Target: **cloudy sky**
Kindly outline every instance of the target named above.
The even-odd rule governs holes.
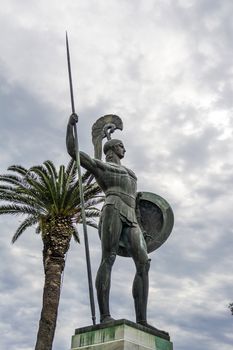
[[[39,164],[50,158],[57,166],[68,162],[65,144],[66,123],[70,112],[70,104],[65,45],[65,30],[69,34],[76,105],[80,120],[79,124],[80,148],[92,155],[91,127],[97,118],[105,114],[114,113],[120,115],[124,123],[124,130],[115,136],[124,141],[127,152],[123,163],[135,171],[138,177],[138,189],[159,194],[169,202],[175,214],[175,226],[167,242],[159,249],[151,254],[150,286],[148,321],[155,326],[168,331],[177,350],[231,350],[233,342],[232,328],[233,319],[226,305],[233,300],[232,254],[233,218],[232,212],[233,152],[232,134],[233,130],[233,0],[56,0],[44,1],[9,0],[2,2],[0,10],[1,45],[0,64],[0,104],[1,108],[0,171],[4,174],[9,165],[18,164],[28,167]],[[10,240],[20,222],[19,218],[1,217],[0,251],[1,256],[0,311],[0,349],[29,350],[34,348],[41,306],[43,278],[41,238],[29,229],[12,247]],[[67,257],[54,345],[55,350],[68,350],[74,329],[91,324],[88,295],[83,239],[80,246],[73,242]],[[134,320],[133,300],[131,294],[134,267],[131,259],[119,258],[114,266],[111,296],[112,317]],[[100,243],[95,230],[89,230],[91,255],[94,277],[100,258]]]

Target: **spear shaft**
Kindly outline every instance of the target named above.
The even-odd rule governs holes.
[[[85,245],[86,260],[87,268],[88,281],[89,291],[90,304],[93,324],[94,326],[96,323],[95,308],[93,288],[91,268],[88,237],[87,231],[87,227],[85,211],[85,206],[83,190],[82,177],[81,170],[80,155],[78,138],[77,127],[75,122],[74,129],[74,140],[75,144],[76,164],[78,173],[80,198],[81,210],[83,226],[84,239]],[[71,69],[68,36],[66,31],[66,41],[67,57],[68,71],[69,77],[70,93],[71,101],[72,113],[75,114],[75,107],[74,102],[73,89]]]

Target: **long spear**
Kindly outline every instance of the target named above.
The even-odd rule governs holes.
[[[93,325],[96,325],[95,307],[93,289],[92,278],[90,258],[88,238],[87,231],[87,225],[86,221],[84,197],[83,190],[81,170],[80,157],[77,127],[75,122],[74,129],[75,152],[76,156],[76,164],[78,172],[79,182],[80,201],[83,226],[84,239],[85,245],[86,260],[87,266],[88,283],[89,289],[89,294],[91,310]],[[67,59],[69,79],[70,91],[71,100],[72,114],[75,114],[75,109],[73,93],[73,89],[71,69],[70,58],[69,47],[68,36],[66,31],[66,39]]]

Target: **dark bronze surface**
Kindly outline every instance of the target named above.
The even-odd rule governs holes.
[[[96,283],[97,297],[99,306],[101,323],[108,323],[113,320],[110,315],[109,298],[112,267],[118,254],[132,257],[135,263],[136,271],[132,289],[137,323],[143,326],[151,328],[147,323],[147,306],[149,282],[148,277],[150,265],[150,260],[147,253],[156,249],[166,240],[170,233],[173,225],[173,213],[168,203],[162,198],[154,194],[147,192],[137,193],[137,178],[133,171],[122,165],[120,161],[124,158],[125,150],[122,140],[110,139],[110,135],[117,127],[121,128],[123,124],[118,116],[112,115],[108,115],[100,118],[94,125],[94,130],[96,130],[95,138],[98,139],[98,152],[94,153],[99,155],[100,145],[102,150],[102,139],[104,134],[108,139],[103,148],[106,158],[106,163],[99,159],[93,158],[81,151],[80,156],[81,165],[92,174],[103,191],[105,195],[105,202],[102,209],[99,226],[99,233],[101,240],[102,252],[102,256],[96,279]],[[69,154],[73,157],[75,157],[73,126],[76,121],[71,114],[67,129],[67,149]],[[115,120],[118,125],[113,126]]]

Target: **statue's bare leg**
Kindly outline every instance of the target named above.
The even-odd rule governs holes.
[[[122,224],[118,210],[112,205],[106,205],[103,210],[101,217],[101,227],[102,257],[100,266],[97,273],[96,281],[97,297],[99,306],[100,314],[100,322],[103,323],[112,320],[110,313],[109,306],[109,296],[111,281],[111,275],[112,267],[116,258],[117,250],[118,252],[119,241],[122,229]]]
[[[149,284],[149,278],[148,276],[150,264],[150,259],[148,259],[146,244],[142,233],[139,227],[128,227],[126,229],[127,243],[128,249],[135,263],[136,267],[136,272],[133,284],[133,293],[135,308],[136,318],[136,322],[147,326],[147,307]]]

